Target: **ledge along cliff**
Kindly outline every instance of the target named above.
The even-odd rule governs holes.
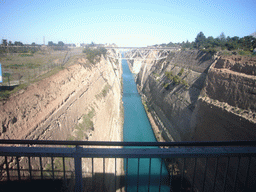
[[[149,55],[148,60],[142,61],[141,60],[129,61],[129,66],[134,73],[138,72],[136,76],[137,87],[141,95],[146,110],[156,137],[158,141],[214,141],[237,140],[255,140],[256,136],[256,66],[256,57],[250,57],[234,55],[230,56],[224,56],[220,54],[213,55],[201,51],[193,50],[188,51],[183,51],[171,52],[166,59],[155,61],[153,55]],[[197,159],[197,166],[196,187],[199,191],[203,189],[199,184],[203,182],[200,175],[203,175],[205,167],[205,159]],[[186,159],[186,177],[191,183],[195,163],[194,159]],[[237,159],[231,159],[229,166],[231,170],[227,176],[229,181],[233,181],[237,164]],[[241,179],[238,183],[237,189],[243,189],[243,178],[246,174],[245,167],[238,171]],[[216,159],[212,159],[208,161],[208,173],[214,175],[214,167],[216,163]],[[177,167],[177,171],[172,170],[174,175],[179,176],[179,169],[184,164],[183,160],[177,160],[173,167]],[[217,179],[218,186],[218,190],[222,190],[224,171],[221,171]],[[209,177],[206,181],[206,188],[212,189],[213,178]],[[224,158],[219,160],[219,165],[226,167],[228,162]],[[248,165],[248,158],[242,158],[240,163],[244,165]],[[256,165],[255,161],[251,161],[251,170],[255,170]],[[171,172],[171,165],[167,163],[167,166]]]
[[[8,100],[0,103],[0,118],[1,124],[0,139],[21,139],[44,140],[62,140],[117,141],[122,141],[123,111],[122,113],[121,76],[122,74],[121,63],[115,60],[107,59],[102,56],[99,63],[93,64],[89,63],[85,57],[79,58],[75,64],[65,69],[54,75],[39,82],[35,83],[11,96]],[[91,175],[91,160],[83,158],[83,166],[84,176]],[[106,159],[105,172],[114,175],[114,164],[111,159]],[[94,173],[103,172],[102,160],[99,162],[95,160],[94,165]],[[39,170],[39,160],[36,158],[31,158],[32,169]],[[50,169],[49,159],[43,158],[43,164],[44,170]],[[16,158],[8,158],[10,169],[16,166]],[[27,166],[28,158],[22,157],[19,164],[23,167]],[[117,161],[117,175],[121,175],[122,161]],[[72,170],[73,162],[66,162],[70,167],[71,172]],[[28,171],[24,171],[21,176],[29,176]],[[5,166],[2,158],[1,160],[1,166]],[[56,163],[58,161],[63,162],[55,158]],[[63,165],[59,165],[60,170]]]
[[[229,56],[213,55],[199,51],[194,50],[192,51],[183,51],[171,52],[166,59],[155,61],[149,54],[149,60],[143,61],[130,61],[129,65],[132,71],[136,73],[139,64],[140,69],[136,77],[137,87],[141,94],[152,121],[159,130],[156,135],[159,139],[161,138],[167,141],[210,141],[233,140],[254,140],[256,133],[254,128],[256,121],[255,110],[256,92],[256,58],[252,57],[238,56]]]

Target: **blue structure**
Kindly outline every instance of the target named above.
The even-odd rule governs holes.
[[[4,82],[2,80],[2,73],[1,62],[0,65],[0,83]]]

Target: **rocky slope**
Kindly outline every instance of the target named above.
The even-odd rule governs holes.
[[[210,55],[206,53],[195,51],[180,51],[182,52],[171,53],[166,60],[157,61],[151,60],[141,63],[140,71],[137,75],[137,84],[144,101],[144,105],[158,141],[214,141],[237,140],[255,140],[256,133],[255,129],[256,119],[255,106],[256,102],[256,58],[252,57]],[[214,181],[216,159],[212,158],[208,163],[208,181],[204,181],[202,176],[205,170],[205,159],[201,158],[197,158],[197,173],[200,173],[193,179],[195,162],[193,158],[186,158],[186,178],[189,183],[194,183],[197,191],[202,191],[202,183],[205,182],[206,191],[212,190],[212,185]],[[224,167],[229,166],[230,173],[227,177],[227,186],[232,184],[233,177],[237,168],[237,163],[235,159],[231,159],[228,165],[224,158],[220,159],[218,164]],[[219,176],[216,180],[216,191],[220,191],[225,173],[223,168],[218,171]],[[241,164],[245,168],[241,168],[238,175],[242,176],[247,174],[245,166],[249,165],[246,159],[241,159]],[[251,178],[255,178],[254,170],[256,163],[253,159],[250,164],[251,172]],[[183,168],[185,161],[177,159],[177,170]],[[239,187],[237,184],[237,190],[241,192],[244,188],[242,180],[238,179]],[[133,68],[136,61],[129,66]]]
[[[0,139],[11,139],[68,140],[82,140],[105,141],[122,141],[122,124],[123,120],[121,94],[121,63],[102,57],[99,63],[95,64],[89,64],[85,58],[82,57],[77,60],[76,64],[69,67],[52,76],[34,84],[10,97],[10,99],[0,105],[0,120],[1,124]],[[106,173],[112,173],[114,170],[114,165],[106,159]],[[84,160],[83,165],[84,171],[89,173],[91,169],[87,160]],[[95,172],[102,171],[102,163],[95,161]],[[35,169],[39,168],[37,159],[31,157],[31,163]],[[121,161],[118,161],[117,174],[120,174],[122,165]],[[27,158],[21,158],[20,165],[27,163]],[[10,159],[10,168],[15,165],[15,159]],[[46,168],[49,163],[45,158],[42,165]],[[25,171],[23,175],[29,175]]]
[[[32,85],[25,90],[19,92],[10,98],[7,102],[1,103],[0,110],[0,119],[2,128],[0,134],[0,138],[7,139],[52,139],[59,140],[68,139],[71,134],[75,129],[75,125],[79,124],[82,120],[83,115],[88,114],[91,110],[96,115],[92,117],[93,122],[94,132],[98,132],[98,129],[102,129],[104,123],[106,134],[108,129],[118,126],[119,131],[121,126],[120,117],[121,96],[120,83],[121,74],[118,74],[107,60],[103,59],[98,64],[86,67],[86,60],[82,58],[78,60],[77,64],[61,71],[57,74]],[[99,135],[94,137],[97,140],[107,140],[108,136]],[[90,139],[85,134],[81,139]],[[115,139],[120,141],[120,136]]]
[[[140,71],[137,75],[137,85],[150,112],[150,115],[154,120],[153,124],[156,124],[162,137],[167,141],[187,141],[196,140],[200,141],[207,140],[235,140],[254,139],[256,133],[253,128],[255,125],[255,105],[256,101],[255,92],[255,71],[256,63],[254,57],[250,58],[238,56],[211,56],[210,54],[198,51],[179,51],[181,52],[170,53],[167,59],[158,61],[150,60],[141,63]],[[129,67],[137,69],[134,61]]]
[[[171,53],[166,60],[155,61],[153,60],[149,60],[142,64],[140,71],[137,76],[137,82],[138,88],[144,96],[144,98],[150,110],[155,121],[159,128],[162,135],[166,141],[180,141],[191,140],[193,132],[190,127],[191,117],[197,100],[204,83],[205,77],[206,79],[207,69],[214,60],[209,54],[203,53],[196,51],[188,51],[186,52],[179,52]]]
[[[193,116],[193,120],[191,125],[195,131],[193,140],[254,140],[256,135],[255,127],[256,121],[256,75],[255,77],[256,69],[256,58],[252,57],[232,56],[222,56],[210,67],[207,77],[204,88],[199,99]]]

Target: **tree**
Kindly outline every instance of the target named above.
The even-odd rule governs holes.
[[[252,53],[253,49],[253,44],[255,40],[255,38],[251,36],[246,36],[241,39],[243,39],[242,42],[243,49],[246,51],[251,51]]]
[[[48,41],[48,46],[53,46],[55,44],[51,41]]]
[[[14,44],[16,46],[23,46],[23,43],[19,41],[15,41]]]
[[[14,45],[12,43],[12,41],[9,41],[8,45],[10,46]]]
[[[59,41],[58,44],[58,46],[62,46],[63,48],[64,44],[62,41]]]
[[[219,40],[219,44],[223,50],[224,49],[226,48],[225,45],[226,41],[226,37],[223,31],[218,38]]]
[[[7,46],[7,40],[6,39],[2,39],[2,44],[3,46]]]
[[[200,32],[200,34],[199,32],[195,40],[195,45],[197,49],[204,47],[205,41],[206,43],[206,38],[204,34],[202,33],[204,32]]]
[[[34,46],[36,45],[35,42],[32,42],[31,45]]]
[[[205,44],[205,48],[213,48],[214,46],[214,41],[215,41],[213,37],[211,36],[209,36],[206,40]]]
[[[226,37],[224,33],[225,32],[222,32],[219,37],[220,41],[222,42],[226,42]]]

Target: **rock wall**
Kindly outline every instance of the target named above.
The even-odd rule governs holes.
[[[211,56],[210,54],[198,51],[182,51],[170,53],[166,60],[156,61],[152,60],[144,61],[141,65],[140,71],[137,75],[137,86],[153,116],[155,123],[159,128],[163,138],[168,141],[188,141],[195,140],[199,141],[210,140],[242,140],[255,138],[255,132],[253,128],[255,125],[255,105],[256,97],[255,90],[255,73],[256,63],[254,57],[228,56]],[[135,65],[130,65],[131,69]]]
[[[140,71],[137,75],[137,84],[140,91],[146,107],[150,121],[158,141],[219,141],[242,140],[255,140],[256,134],[255,126],[256,122],[255,103],[256,105],[256,61],[254,57],[231,56],[219,56],[217,55],[212,57],[208,54],[196,51],[180,51],[182,52],[171,53],[167,59],[157,62],[153,60],[144,62],[141,67]],[[198,158],[197,163],[195,180],[193,179],[195,162],[194,158],[186,158],[186,172],[185,177],[189,183],[194,183],[194,187],[199,191],[203,191],[201,183],[205,182],[205,187],[206,191],[212,190],[212,185],[214,182],[216,159],[208,159],[208,175],[206,181],[200,176],[204,175],[205,167],[206,162],[204,158]],[[228,164],[225,158],[220,158],[218,162],[218,176],[215,181],[216,183],[216,190],[220,191],[223,184],[223,178],[227,177],[226,186],[233,186],[234,175],[237,168],[237,158],[231,158]],[[245,157],[241,159],[237,182],[236,190],[241,191],[246,190],[244,185],[243,178],[245,178],[248,161]],[[253,160],[250,165],[250,174],[251,182],[247,187],[252,189],[256,177],[254,173],[256,162]],[[177,169],[183,169],[184,161],[181,159],[177,159]],[[226,167],[229,167],[229,174],[225,175]]]
[[[206,141],[211,140],[211,141],[222,140],[255,140],[256,133],[255,129],[256,117],[256,78],[255,74],[256,70],[256,59],[253,57],[229,56],[221,56],[210,68],[208,73],[204,88],[199,99],[193,116],[191,125],[194,129],[194,140]]]
[[[191,140],[193,133],[193,131],[190,126],[191,117],[196,103],[204,84],[208,68],[215,59],[209,56],[209,54],[196,51],[185,52],[174,52],[170,54],[166,60],[156,61],[152,59],[144,62],[137,76],[136,82],[141,93],[145,96],[144,98],[149,108],[154,115],[153,116],[162,133],[165,140],[170,141],[184,141]]]
[[[82,57],[77,60],[76,64],[69,67],[52,76],[34,84],[10,97],[10,99],[0,105],[0,118],[1,126],[0,139],[64,140],[78,140],[101,141],[122,141],[122,131],[123,119],[121,93],[121,76],[122,74],[121,63],[102,57],[99,63],[95,64],[89,64],[85,58]],[[115,168],[112,161],[106,158],[105,172],[114,175]],[[83,171],[91,176],[91,164],[88,159],[83,159]],[[94,172],[103,172],[103,165],[95,160],[94,165],[95,165]],[[35,170],[39,169],[38,159],[32,157],[30,162]],[[117,175],[120,175],[122,171],[122,160],[117,160]],[[15,158],[10,158],[9,161],[10,168],[15,167]],[[27,164],[27,158],[22,158],[20,162],[20,166]],[[43,159],[43,167],[47,167],[50,160]],[[28,172],[23,172],[23,176],[28,175]],[[73,163],[69,162],[71,168]],[[111,181],[108,187],[111,187]]]
[[[30,86],[25,90],[19,92],[4,103],[1,103],[0,110],[0,119],[2,128],[0,134],[0,138],[5,139],[46,139],[63,140],[68,139],[75,127],[79,122],[84,114],[86,114],[93,109],[96,112],[93,118],[94,126],[94,132],[99,133],[98,129],[105,130],[106,136],[102,136],[102,132],[93,138],[97,140],[110,140],[108,133],[113,128],[120,131],[122,126],[120,119],[121,95],[121,87],[120,85],[121,75],[118,70],[114,70],[111,63],[103,58],[100,63],[87,67],[85,58],[80,58],[77,64],[61,71],[57,74],[34,84]],[[84,135],[83,140],[91,139]],[[115,140],[120,140],[120,137],[116,137]],[[104,123],[105,128],[101,127]],[[102,117],[106,118],[103,121]]]

